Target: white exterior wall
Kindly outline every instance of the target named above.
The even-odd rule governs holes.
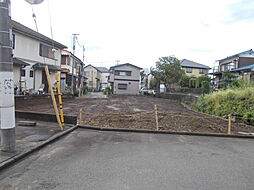
[[[30,78],[30,70],[32,70],[32,66],[37,63],[43,63],[56,66],[60,68],[61,64],[61,53],[60,49],[54,48],[58,50],[55,53],[56,60],[40,56],[39,53],[40,44],[41,42],[32,38],[26,36],[18,33],[14,32],[15,36],[15,49],[13,50],[14,56],[15,57],[24,61],[30,64],[31,65],[24,68],[26,72],[26,76],[21,78],[21,80],[25,82],[22,83],[22,87],[27,89],[31,89],[38,90],[42,83],[42,69],[34,70],[34,76]],[[51,77],[52,83],[54,85],[55,81],[54,73],[51,73]],[[41,43],[50,46],[53,44],[49,44]],[[16,72],[18,72],[17,69]]]
[[[109,82],[112,82],[113,84],[113,93],[116,94],[127,94],[134,95],[139,94],[140,75],[140,69],[136,67],[134,67],[130,65],[121,65],[123,66],[119,66],[115,67],[113,73],[110,73],[110,78]],[[131,76],[123,76],[115,75],[115,71],[131,71]],[[127,84],[127,89],[123,90],[124,89],[118,89],[118,84]]]
[[[55,54],[56,60],[51,59],[42,57],[39,54],[40,41],[36,40],[18,33],[15,33],[14,31],[15,37],[15,48],[13,52],[14,52],[14,57],[20,58],[25,60],[30,61],[33,63],[38,63],[36,62],[44,63],[44,59],[45,59],[45,63],[48,64],[55,65],[60,67],[61,63],[60,64],[61,56],[60,49],[55,48],[57,49],[57,50]],[[47,45],[52,46],[52,44],[49,44],[41,43]]]
[[[35,89],[39,89],[40,85],[41,87],[42,81],[42,74],[41,70],[36,70],[35,73],[35,79],[36,77],[35,84]]]
[[[101,76],[101,88],[105,88],[109,86],[108,80],[109,74],[110,73],[102,73]]]
[[[114,82],[114,94],[119,94],[134,95],[138,95],[139,93],[139,81],[122,81],[118,80]],[[127,84],[127,88],[126,90],[120,89],[118,89],[118,84]]]

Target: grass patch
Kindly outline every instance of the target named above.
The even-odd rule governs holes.
[[[250,86],[244,86],[244,88],[230,88],[225,90],[221,90],[213,93],[200,96],[195,106],[196,110],[201,112],[227,118],[229,114],[238,114],[242,116],[242,120],[246,123],[249,124],[254,125],[254,88],[251,84]]]

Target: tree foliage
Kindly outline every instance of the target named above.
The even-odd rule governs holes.
[[[180,62],[176,57],[172,56],[167,56],[169,57],[161,57],[156,63],[156,68],[151,68],[151,73],[157,80],[161,81],[162,85],[163,83],[168,90],[170,86],[170,85],[176,83],[178,83],[184,74],[184,72],[181,68]]]
[[[156,78],[152,78],[150,81],[149,86],[150,89],[157,90],[157,84],[158,82]]]
[[[179,82],[180,86],[183,87],[187,88],[190,87],[190,82],[189,82],[191,79],[191,77],[186,75],[183,75]]]
[[[145,70],[141,70],[140,72],[141,80],[142,82],[143,80],[146,75],[144,71]]]

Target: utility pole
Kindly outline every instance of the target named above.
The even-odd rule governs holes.
[[[16,142],[15,137],[15,117],[14,96],[14,90],[13,71],[12,48],[12,39],[11,18],[11,14],[10,12],[11,4],[10,0],[0,0],[0,118],[1,140],[1,150],[5,152],[15,152],[15,146]]]
[[[72,95],[74,95],[74,71],[75,57],[75,48],[77,35],[80,35],[78,34],[72,34],[73,36],[73,55],[72,70],[72,74],[71,89]]]
[[[83,64],[85,60],[85,48],[83,44]]]

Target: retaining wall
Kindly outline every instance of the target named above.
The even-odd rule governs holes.
[[[189,104],[193,104],[197,102],[198,96],[196,95],[191,94],[175,93],[159,93],[161,94],[156,94],[156,97],[161,98],[170,99],[175,100],[181,102],[185,102]]]
[[[52,122],[57,122],[56,117],[54,114],[47,114],[35,112],[16,111],[15,110],[15,115],[17,118],[30,119],[41,121]],[[77,122],[77,117],[73,116],[64,115],[66,116],[64,116],[64,120],[65,122],[63,123],[70,124],[76,124]]]

